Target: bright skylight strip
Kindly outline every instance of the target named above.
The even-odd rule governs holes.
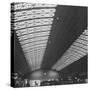
[[[48,9],[50,8],[46,9],[32,9],[23,11],[15,12],[13,13],[15,17],[15,18],[24,16],[33,15],[37,15],[40,14],[38,15],[43,14],[55,13],[56,9],[52,8]]]
[[[25,48],[22,49],[25,51],[26,51],[33,48],[41,47],[46,46],[46,42],[44,43],[35,45]]]
[[[18,36],[22,36],[21,35],[33,33],[42,31],[46,31],[51,30],[51,25],[46,25],[48,26],[42,26],[30,28],[23,29],[21,30],[17,30],[16,32]]]
[[[41,43],[45,43],[46,42],[47,44],[47,40],[42,40],[44,41],[41,41],[30,43],[23,45],[22,44],[22,48],[30,47],[31,46],[36,45]]]
[[[26,20],[29,19],[42,18],[53,17],[55,12],[55,9],[49,9],[51,10],[47,9],[45,10],[44,8],[43,10],[41,9],[36,10],[38,9],[34,10],[26,11],[14,12],[14,18],[11,18],[15,20],[14,21]],[[41,10],[41,11],[40,12],[40,10]],[[37,11],[37,12],[36,13],[36,11]],[[28,13],[28,14],[27,15],[27,13]],[[19,14],[20,14],[20,15],[19,16]]]
[[[35,19],[21,22],[16,22],[14,25],[14,29],[21,29],[25,28],[32,27],[40,25],[47,25],[52,24],[53,18],[45,18],[43,19]]]
[[[43,4],[37,3],[39,4],[35,3],[29,3],[24,2],[20,3],[14,4],[14,10],[22,10],[30,8],[32,9],[33,8],[39,8],[42,7],[40,8],[49,7],[56,7],[56,5],[52,4]]]
[[[43,40],[41,41],[48,39],[48,38],[47,34],[46,36],[34,38],[25,40],[20,42],[21,45],[24,45],[28,43],[39,42],[37,41]]]
[[[46,35],[50,35],[49,34],[50,31],[46,31],[48,32],[43,32],[31,34],[26,35],[18,37],[20,41],[22,40],[29,39],[37,37],[42,37]]]
[[[13,20],[16,21],[25,20],[29,19],[42,18],[53,17],[55,15],[52,13],[48,13],[46,14],[41,14],[31,15],[19,17],[17,17]]]

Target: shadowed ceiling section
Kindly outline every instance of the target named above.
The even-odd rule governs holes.
[[[45,69],[50,69],[58,60],[70,46],[80,35],[84,30],[85,29],[87,28],[87,8],[83,7],[77,7],[71,6],[73,7],[65,6],[57,6],[55,15],[53,23],[52,28],[48,42],[45,54],[44,55],[43,63],[42,64],[42,68]]]

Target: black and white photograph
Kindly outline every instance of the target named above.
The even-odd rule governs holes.
[[[61,85],[78,84],[87,84],[88,82],[88,6],[80,6],[68,5],[52,4],[40,3],[20,2],[14,2],[10,4],[11,8],[10,12],[11,16],[10,15],[11,23],[11,73],[11,86],[15,88],[28,87],[36,87]]]

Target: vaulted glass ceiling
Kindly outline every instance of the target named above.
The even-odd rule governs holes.
[[[12,5],[12,10],[11,15],[13,23],[15,33],[16,33],[20,44],[24,54],[29,67],[32,70],[30,71],[34,71],[38,69],[52,69],[58,71],[59,71],[75,62],[76,61],[87,55],[87,42],[88,44],[87,37],[88,37],[87,34],[87,8],[85,7],[66,6],[49,4],[45,4],[27,3],[23,2],[21,3],[14,3],[14,5]]]
[[[14,30],[15,30],[17,35],[22,48],[25,56],[26,58],[26,60],[32,71],[39,69],[40,69],[43,58],[43,54],[44,55],[47,44],[48,39],[50,32],[50,31],[52,27],[53,19],[56,9],[55,10],[56,5],[40,4],[23,3],[14,3],[14,8],[13,6],[14,12],[11,14],[13,14],[13,18],[12,18],[14,22]]]

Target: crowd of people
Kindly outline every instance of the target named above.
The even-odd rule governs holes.
[[[88,82],[87,75],[86,73],[79,73],[65,74],[60,75],[62,74],[60,74],[59,78],[54,79],[42,80],[31,80],[27,78],[22,78],[21,74],[22,75],[23,74],[13,73],[12,78],[14,82],[14,87],[26,87],[39,86],[44,86],[57,85],[70,84],[86,83]]]

